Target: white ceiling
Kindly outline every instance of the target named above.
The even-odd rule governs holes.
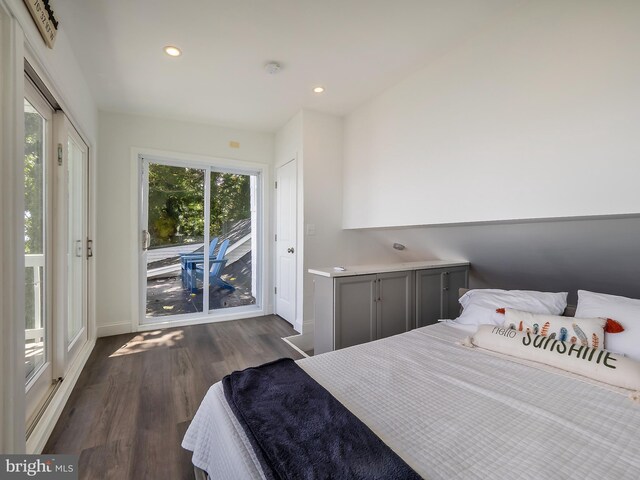
[[[303,107],[343,116],[371,97],[396,83],[493,21],[520,1],[510,0],[168,0],[56,0],[54,5],[61,27],[68,35],[100,109],[214,123],[254,130],[275,131]],[[183,51],[182,58],[170,58],[161,50],[168,44],[178,45]],[[273,59],[284,67],[278,75],[268,75],[262,67]],[[315,85],[323,85],[327,91],[319,96],[311,92]]]

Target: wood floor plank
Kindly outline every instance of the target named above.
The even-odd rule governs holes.
[[[78,464],[79,474],[79,480],[93,480],[97,479],[106,480],[117,480],[128,478],[130,468],[130,464],[134,459],[130,456],[131,448],[130,440],[118,440],[116,441],[83,450],[80,456]]]
[[[80,454],[79,468],[81,479],[144,479],[149,478],[194,479],[191,454],[180,447],[183,436],[200,403],[210,386],[231,372],[284,357],[299,359],[301,355],[280,339],[296,333],[290,325],[278,317],[272,315],[249,319],[166,329],[103,338],[99,339],[44,449],[44,453],[65,453]]]

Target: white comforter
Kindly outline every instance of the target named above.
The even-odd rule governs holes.
[[[366,424],[425,479],[568,479],[640,479],[640,404],[632,402],[625,391],[556,370],[518,362],[477,349],[462,347],[455,342],[468,333],[442,323],[378,341],[302,360],[297,363]],[[264,478],[243,431],[226,404],[221,384],[217,382],[207,393],[183,441],[183,447],[193,451],[193,464],[208,472],[212,479],[241,479]]]

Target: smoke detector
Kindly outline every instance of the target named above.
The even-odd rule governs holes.
[[[276,62],[270,62],[265,65],[265,70],[268,74],[273,75],[277,74],[282,68],[280,64]]]

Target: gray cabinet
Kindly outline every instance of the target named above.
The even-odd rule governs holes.
[[[365,265],[342,268],[309,269],[314,276],[314,353],[318,354],[368,342],[409,331],[413,328],[430,324],[441,318],[456,317],[458,312],[457,289],[467,286],[468,262],[433,261],[411,262],[383,266]]]
[[[363,343],[408,331],[413,328],[414,302],[414,271],[397,272],[329,278],[319,277],[315,279],[314,305],[315,319],[314,353],[318,354]]]
[[[416,328],[436,323],[439,319],[448,318],[455,318],[459,315],[458,288],[468,288],[468,266],[458,266],[460,267],[416,270]]]
[[[376,323],[377,309],[377,275],[363,275],[359,276],[336,278],[334,282],[334,326],[335,332],[334,347],[330,350],[348,347],[377,339],[377,327]]]
[[[414,273],[410,271],[403,271],[378,274],[378,297],[376,302],[377,338],[384,338],[405,332],[414,328],[414,300]]]

